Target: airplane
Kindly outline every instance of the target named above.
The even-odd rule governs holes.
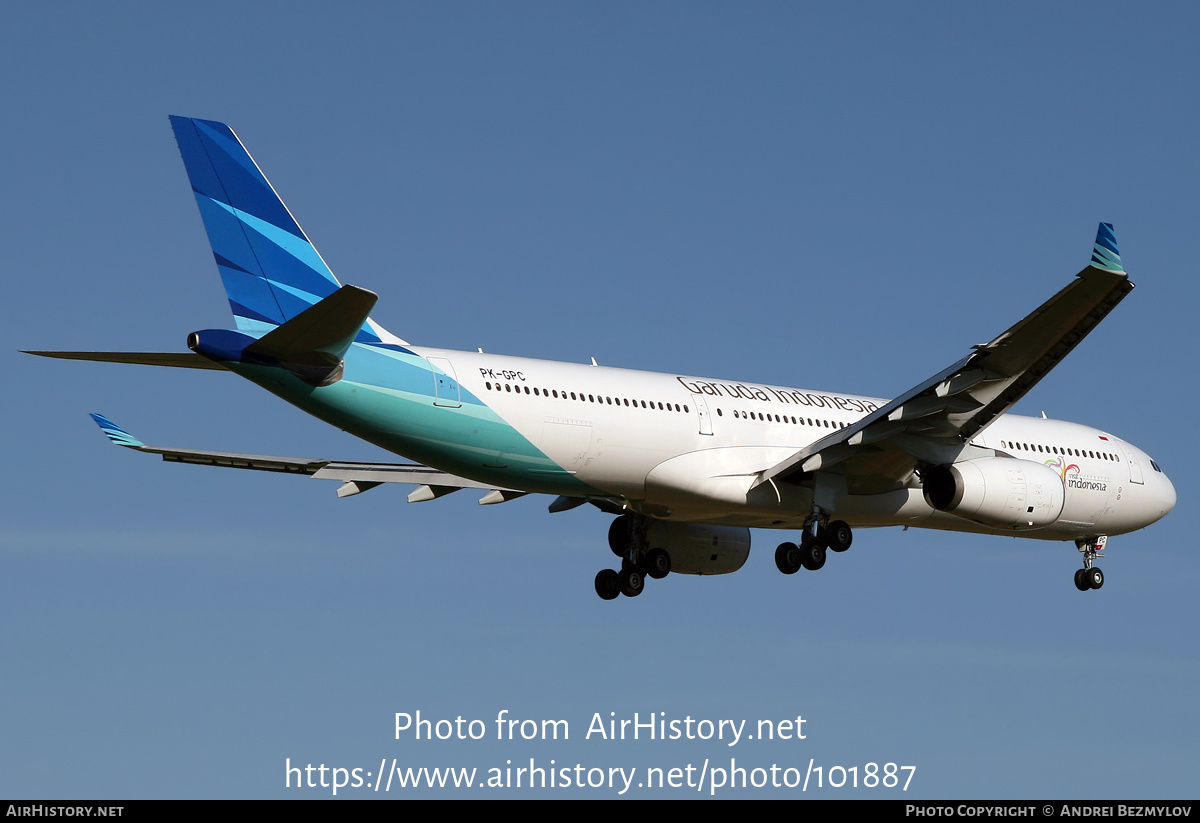
[[[416,346],[390,333],[371,318],[377,294],[338,281],[232,129],[220,122],[171,116],[172,126],[237,326],[188,334],[188,352],[28,352],[50,357],[228,371],[250,380],[303,410],[413,463],[362,463],[148,446],[105,417],[92,415],[112,443],[174,462],[299,474],[341,481],[338,497],[352,496],[391,482],[414,485],[409,502],[430,501],[467,488],[483,491],[480,504],[498,504],[530,494],[552,495],[551,514],[590,504],[613,516],[607,540],[621,567],[598,572],[594,590],[605,600],[641,595],[647,577],[735,573],[748,559],[752,528],[800,531],[799,542],[781,542],[774,555],[783,574],[822,569],[827,553],[849,549],[855,528],[904,526],[1074,542],[1083,559],[1073,581],[1080,592],[1101,588],[1105,576],[1095,564],[1110,537],[1144,528],[1172,511],[1176,490],[1155,459],[1107,431],[1069,422],[1006,413],[1131,291],[1111,224],[1100,223],[1089,266],[1033,312],[994,339],[893,399],[607,367]]]

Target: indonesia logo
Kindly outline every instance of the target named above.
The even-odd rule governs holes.
[[[1080,467],[1073,463],[1068,464],[1062,456],[1053,460],[1045,460],[1045,465],[1059,473],[1066,488],[1103,492],[1107,490],[1107,483],[1102,481],[1085,480],[1080,478]]]
[[[1077,477],[1080,470],[1078,464],[1067,464],[1063,457],[1059,457],[1053,460],[1049,460],[1045,461],[1045,465],[1059,473],[1060,477],[1066,482],[1068,473],[1073,473]]]

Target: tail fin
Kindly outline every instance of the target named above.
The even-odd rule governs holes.
[[[223,123],[171,115],[170,119],[239,331],[257,335],[281,325],[337,291],[340,284],[234,132]],[[360,342],[379,342],[382,336],[396,340],[367,319],[356,338]]]

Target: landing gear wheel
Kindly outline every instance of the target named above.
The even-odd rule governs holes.
[[[826,559],[826,551],[819,541],[814,538],[805,538],[802,542],[799,548],[801,563],[805,568],[811,571],[816,571],[824,566]]]
[[[631,525],[631,518],[627,514],[616,517],[610,525],[608,533],[608,541],[610,549],[617,557],[627,557],[629,552]]]
[[[1083,591],[1088,591],[1091,587],[1090,582],[1087,578],[1089,570],[1080,568],[1076,571],[1074,577],[1075,584],[1078,590]]]
[[[661,579],[667,576],[671,569],[671,560],[667,552],[661,549],[654,549],[646,554],[643,562],[647,574],[654,579]]]
[[[635,597],[641,594],[644,589],[644,584],[645,580],[641,571],[636,568],[629,568],[622,571],[619,576],[620,586],[620,592],[628,597]]]
[[[824,530],[824,537],[827,547],[834,552],[842,552],[850,548],[853,538],[852,528],[844,521],[836,520],[828,524]]]
[[[799,549],[795,543],[785,542],[778,546],[775,553],[775,560],[777,567],[783,574],[790,575],[796,573],[801,567]]]
[[[621,576],[615,571],[611,569],[603,569],[595,576],[595,589],[600,598],[607,600],[611,600],[616,598],[621,594],[622,586]]]
[[[1096,566],[1086,570],[1086,579],[1091,589],[1099,589],[1103,586],[1104,580],[1103,572]]]

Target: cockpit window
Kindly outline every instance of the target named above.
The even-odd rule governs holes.
[[[1153,459],[1151,459],[1150,462],[1151,465],[1156,472],[1162,473],[1161,469]]]

